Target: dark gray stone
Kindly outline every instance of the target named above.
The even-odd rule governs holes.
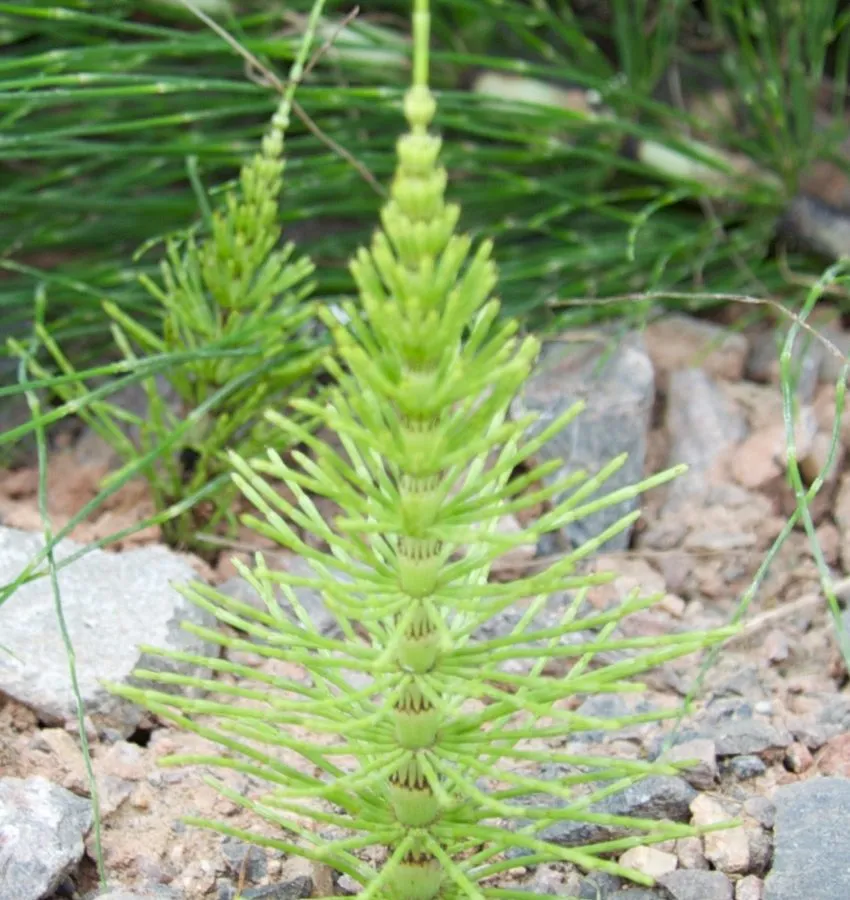
[[[538,453],[537,460],[561,459],[564,465],[550,478],[550,484],[579,469],[594,474],[605,464],[621,453],[628,453],[627,463],[593,496],[599,496],[634,483],[642,479],[647,447],[647,437],[655,391],[653,367],[641,333],[632,333],[618,340],[613,336],[591,343],[546,342],[543,347],[537,368],[512,405],[511,415],[518,419],[532,411],[542,414],[537,427],[540,431],[578,401],[585,400],[586,408],[568,427],[549,441]],[[565,526],[563,535],[569,545],[576,546],[596,536],[623,516],[637,508],[639,497],[608,508]],[[629,545],[630,533],[624,530],[605,545],[606,550],[623,550]]]
[[[773,837],[762,828],[755,826],[746,828],[750,857],[749,873],[762,877],[771,865],[773,852]]]
[[[715,741],[718,757],[724,757],[757,754],[770,750],[785,748],[791,743],[790,735],[781,733],[769,723],[755,719],[737,719],[719,723],[708,735]]]
[[[91,803],[39,776],[26,779],[0,778],[0,900],[39,900],[54,890],[68,872],[78,864],[85,852],[84,838],[92,823]]]
[[[266,886],[244,890],[240,896],[245,900],[302,900],[311,896],[314,887],[312,878],[306,875],[299,875],[288,881]]]
[[[216,881],[216,894],[217,900],[234,900],[236,893],[236,889],[233,883],[228,879],[223,878]]]
[[[666,890],[669,900],[733,900],[733,887],[727,876],[720,872],[712,871],[679,869],[665,875],[658,879],[658,883]]]
[[[209,648],[204,642],[181,627],[184,620],[209,626],[215,624],[212,617],[180,595],[174,586],[198,580],[195,572],[187,562],[162,546],[150,546],[114,554],[94,549],[57,572],[64,614],[76,655],[80,691],[85,708],[96,727],[111,727],[126,736],[134,731],[144,714],[136,705],[108,693],[101,682],[126,683],[135,667],[186,672],[187,666],[162,658],[140,654],[137,643],[193,653],[205,653]],[[2,644],[10,653],[0,653],[0,691],[36,711],[43,722],[61,724],[76,722],[76,702],[69,682],[67,656],[56,621],[51,581],[44,576],[20,586],[2,607]],[[42,536],[0,526],[0,584],[12,582],[45,545]],[[66,539],[54,549],[57,562],[81,550],[82,546]]]
[[[635,695],[625,696],[613,694],[600,694],[588,698],[576,710],[576,715],[602,720],[616,720],[651,712],[653,708],[651,704]],[[612,728],[600,728],[583,731],[576,731],[572,736],[574,740],[597,743],[612,735]],[[627,724],[616,728],[617,739],[632,740],[639,739],[645,726],[638,724]]]
[[[590,875],[583,879],[580,885],[578,894],[579,900],[609,900],[615,896],[619,896],[618,892],[623,883],[622,878],[606,873],[598,872]]]
[[[255,883],[261,880],[267,873],[267,861],[264,852],[257,846],[248,844],[234,837],[226,836],[221,840],[221,851],[230,872],[237,876],[243,874],[248,881]]]
[[[690,805],[698,793],[683,779],[673,776],[653,776],[644,778],[620,792],[604,799],[590,808],[594,813],[679,822],[690,821]],[[577,846],[581,844],[614,839],[630,834],[627,828],[571,820],[555,823],[541,830],[539,838],[564,846]],[[525,848],[512,848],[506,854],[513,859],[529,854]],[[559,807],[565,804],[551,798],[539,801],[553,807]]]
[[[745,755],[730,758],[724,766],[724,770],[729,771],[733,776],[739,780],[746,780],[761,776],[766,772],[766,766],[759,756],[752,755]]]
[[[772,868],[765,881],[764,900],[836,900],[850,895],[850,830],[847,826],[850,815],[850,779],[829,777],[812,779],[778,788],[773,797],[776,808],[776,819],[774,827],[774,851]]]

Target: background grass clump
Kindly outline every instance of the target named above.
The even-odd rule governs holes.
[[[507,309],[537,326],[578,323],[604,315],[644,318],[647,306],[630,302],[560,306],[568,300],[627,296],[643,290],[696,288],[763,296],[797,288],[789,273],[817,275],[823,262],[795,254],[786,261],[772,251],[777,225],[817,160],[841,161],[848,57],[847,12],[837,0],[764,4],[754,0],[664,0],[583,4],[442,0],[434,15],[434,80],[440,96],[440,127],[451,140],[445,157],[474,234],[499,238],[502,249],[501,285]],[[0,4],[0,113],[3,117],[0,255],[14,275],[3,287],[4,321],[27,332],[33,277],[51,282],[49,316],[56,331],[81,340],[76,353],[94,353],[109,326],[99,300],[105,295],[146,325],[150,316],[129,254],[145,240],[186,227],[198,214],[187,163],[209,185],[229,179],[258,140],[274,104],[266,82],[180,3],[139,0],[61,4],[40,0],[30,4]],[[333,44],[311,72],[299,95],[314,124],[296,121],[291,132],[288,201],[282,216],[283,230],[308,228],[323,298],[353,291],[344,261],[365,237],[381,202],[380,188],[392,171],[392,130],[408,65],[409,30],[403,3],[387,0],[356,11],[347,3],[329,3],[319,33]],[[241,0],[201,6],[252,53],[273,66],[292,59],[309,4]],[[155,265],[150,253],[137,266]]]

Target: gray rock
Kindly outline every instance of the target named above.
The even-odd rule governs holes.
[[[578,900],[608,900],[619,895],[619,889],[624,884],[621,878],[607,873],[596,872],[583,879],[579,887]]]
[[[236,888],[232,881],[225,878],[217,879],[216,886],[216,894],[217,900],[234,900],[236,893]]]
[[[328,608],[319,592],[310,587],[296,586],[292,590],[319,632],[326,635],[339,634],[340,630],[335,616]],[[266,611],[265,603],[251,585],[238,575],[229,579],[218,587],[221,592],[262,611]],[[293,575],[304,578],[316,578],[316,574],[307,561],[299,557],[292,557],[286,561],[285,570]],[[294,618],[290,605],[279,590],[277,597],[283,610]],[[343,583],[351,580],[343,573],[335,573],[336,579]]]
[[[756,795],[748,798],[744,804],[744,811],[763,827],[772,830],[775,823],[776,809],[774,803],[766,797]]]
[[[665,761],[673,763],[693,762],[682,773],[683,777],[695,788],[705,790],[711,790],[716,782],[718,773],[716,758],[716,747],[713,740],[705,738],[699,738],[675,744],[664,756]]]
[[[651,704],[636,695],[625,696],[614,694],[601,694],[587,698],[576,710],[576,715],[599,720],[618,720],[653,711]],[[626,724],[616,728],[615,732],[604,727],[585,731],[575,731],[572,736],[574,740],[585,742],[602,742],[614,733],[619,740],[639,739],[641,732],[641,724]]]
[[[796,339],[792,351],[791,372],[796,381],[796,394],[800,401],[806,403],[811,401],[817,387],[826,352],[824,347],[816,338],[802,331]],[[746,378],[755,382],[779,384],[780,378],[780,357],[786,337],[785,329],[763,332],[753,338],[746,366]]]
[[[683,779],[673,776],[652,776],[644,778],[616,794],[607,797],[590,808],[592,812],[620,816],[679,822],[687,822],[691,819],[690,805],[698,793]],[[550,825],[539,832],[539,838],[564,846],[573,846],[618,838],[630,834],[627,828],[570,820],[566,820]],[[522,848],[511,848],[506,855],[512,859],[526,855],[530,852]],[[547,798],[543,802],[556,807],[564,804],[551,798]]]
[[[758,756],[752,755],[743,755],[729,759],[726,767],[731,774],[739,780],[746,780],[761,776],[766,772],[766,765]]]
[[[753,719],[735,719],[719,723],[715,726],[710,736],[715,742],[718,756],[723,757],[757,754],[768,750],[786,748],[791,742],[790,734],[782,733],[770,724],[762,720]]]
[[[244,872],[245,878],[250,882],[257,883],[267,874],[267,861],[264,853],[258,846],[252,845],[231,836],[225,836],[221,842],[221,851],[228,868],[233,874],[238,875]]]
[[[838,733],[850,731],[850,698],[839,694],[823,696],[824,704],[818,718],[821,725],[838,727]]]
[[[850,780],[830,777],[813,779],[779,787],[773,797],[776,807],[776,819],[774,829],[774,851],[772,868],[765,881],[764,900],[836,900],[847,896],[850,889],[850,830],[846,827],[850,813]]]
[[[720,872],[714,871],[692,870],[679,869],[659,878],[658,883],[666,890],[669,900],[733,900],[733,887],[727,876]]]
[[[612,900],[667,900],[666,895],[659,890],[655,890],[647,888],[627,888],[612,895]]]
[[[747,433],[746,421],[742,413],[714,380],[701,369],[685,369],[671,373],[668,387],[666,425],[670,440],[668,461],[670,465],[685,463],[689,471],[669,485],[666,506],[673,507],[693,497],[706,494],[710,487],[710,474],[722,454],[742,441]]]
[[[64,615],[76,656],[77,675],[86,712],[96,727],[116,728],[124,737],[131,734],[141,720],[143,712],[134,705],[106,692],[101,681],[126,682],[135,667],[186,671],[184,664],[140,654],[136,644],[143,642],[160,647],[196,653],[207,651],[205,643],[180,627],[183,619],[206,625],[214,624],[211,616],[182,597],[172,586],[198,579],[190,565],[163,547],[151,546],[115,554],[94,549],[57,572]],[[20,586],[2,607],[2,644],[10,653],[0,653],[0,691],[31,708],[48,724],[65,724],[76,720],[76,706],[70,683],[66,653],[57,624],[50,580],[45,576]],[[43,536],[0,527],[0,585],[12,582],[44,546]],[[57,563],[82,548],[72,541],[62,541],[54,551]]]
[[[772,837],[762,828],[754,825],[746,828],[750,860],[749,873],[761,876],[766,872],[772,862],[773,846]]]
[[[537,460],[561,459],[564,465],[551,477],[551,483],[579,469],[594,474],[606,463],[621,453],[628,453],[628,462],[593,496],[599,496],[634,483],[642,479],[647,447],[647,436],[654,399],[654,371],[641,334],[635,333],[622,338],[614,347],[612,339],[591,343],[548,342],[544,345],[537,369],[512,405],[512,414],[516,419],[533,411],[542,414],[537,429],[542,430],[578,400],[587,402],[584,412],[540,450]],[[596,535],[636,508],[639,501],[635,499],[607,508],[565,527],[562,535],[570,545],[577,546]],[[631,533],[623,531],[606,543],[605,550],[621,550],[628,546]]]
[[[14,778],[0,779],[0,900],[38,900],[54,890],[67,872],[78,864],[84,853],[84,838],[92,823],[91,803],[40,777],[33,777],[25,780]]]
[[[155,887],[129,890],[122,888],[109,889],[102,893],[94,893],[90,896],[90,900],[176,900],[180,895],[174,889],[161,885],[153,886]]]
[[[245,900],[302,900],[311,896],[314,887],[312,878],[306,875],[299,875],[285,882],[249,889],[242,892],[241,897]]]

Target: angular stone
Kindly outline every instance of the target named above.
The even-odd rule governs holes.
[[[33,777],[25,780],[14,778],[0,779],[0,900],[39,900],[54,890],[65,875],[78,864],[85,850],[84,838],[92,822],[91,803],[40,777]]]
[[[651,846],[640,846],[629,849],[619,857],[619,864],[626,868],[640,872],[654,879],[673,871],[678,867],[678,860],[675,854],[668,853]]]
[[[667,402],[666,425],[670,440],[668,463],[672,465],[682,463],[688,465],[688,472],[670,484],[666,505],[674,506],[693,496],[706,495],[718,475],[718,469],[724,454],[744,439],[747,430],[744,416],[716,383],[701,369],[688,369],[671,373]]]
[[[761,720],[753,718],[751,719],[735,719],[718,723],[714,728],[711,735],[715,742],[718,756],[724,757],[757,754],[773,749],[784,749],[791,744],[790,734],[780,732],[770,724]]]
[[[654,399],[654,371],[641,334],[633,333],[623,338],[613,347],[613,338],[593,343],[548,342],[544,345],[537,369],[512,405],[511,414],[516,419],[534,411],[542,415],[536,429],[541,430],[578,401],[585,400],[586,408],[571,424],[542,447],[536,457],[539,462],[557,458],[564,463],[550,478],[550,484],[579,469],[594,474],[605,464],[621,453],[628,454],[627,461],[592,497],[597,497],[639,481],[642,477],[647,450],[648,432]],[[594,537],[638,506],[636,498],[599,511],[566,526],[563,534],[570,545],[577,546]],[[630,533],[624,530],[604,544],[605,550],[623,550],[629,545]]]
[[[590,807],[593,812],[619,816],[679,822],[687,822],[690,818],[690,805],[698,794],[684,779],[673,776],[651,776],[646,777]],[[576,821],[564,820],[543,829],[539,834],[542,839],[564,846],[571,846],[613,839],[629,834],[628,828]],[[530,851],[523,848],[511,848],[506,855],[512,858],[527,855]],[[560,801],[553,801],[550,805],[557,806],[562,805]]]
[[[763,900],[763,896],[764,886],[762,881],[759,877],[752,875],[747,875],[736,883],[735,900]]]
[[[727,767],[728,771],[740,780],[746,780],[763,775],[766,771],[766,765],[758,756],[752,755],[744,755],[730,758]]]
[[[679,869],[662,877],[659,882],[667,892],[669,900],[733,900],[733,887],[727,876],[720,872]]]
[[[214,624],[211,616],[182,597],[173,586],[198,580],[190,565],[162,546],[151,546],[117,553],[92,550],[57,571],[63,612],[76,657],[77,676],[86,712],[96,727],[113,727],[125,737],[133,732],[144,714],[135,705],[107,693],[101,681],[126,682],[136,666],[159,670],[187,671],[186,665],[139,653],[138,643],[193,653],[204,653],[208,648],[202,640],[180,627],[183,620],[210,626]],[[57,623],[50,578],[42,577],[20,586],[2,607],[2,644],[9,652],[0,654],[0,691],[34,710],[47,724],[65,724],[76,720],[76,702],[71,689],[66,652]],[[41,535],[0,527],[0,584],[12,582],[45,545]],[[57,564],[83,548],[72,541],[63,541],[54,549]]]
[[[847,896],[850,879],[850,830],[846,827],[850,816],[850,779],[823,777],[782,786],[775,791],[776,819],[774,829],[774,851],[772,868],[765,881],[764,900],[834,900]]]
[[[267,861],[264,853],[260,847],[248,844],[236,838],[228,836],[222,839],[221,844],[222,854],[231,873],[238,876],[244,874],[248,882],[255,883],[260,881],[267,873]]]
[[[303,900],[310,897],[313,891],[313,879],[306,875],[301,875],[289,880],[276,884],[248,889],[242,892],[241,897],[245,900]]]
[[[718,869],[729,874],[742,874],[749,871],[750,863],[750,850],[747,835],[743,827],[737,827],[708,832],[703,837],[705,857]],[[731,821],[732,818],[718,801],[706,794],[702,794],[692,803],[693,824],[699,827],[706,827]]]
[[[693,786],[698,789],[707,790],[711,789],[717,780],[718,772],[716,757],[716,746],[713,740],[706,738],[697,738],[673,746],[664,755],[664,761],[674,763],[681,763],[693,760],[693,764],[682,770],[682,776]]]

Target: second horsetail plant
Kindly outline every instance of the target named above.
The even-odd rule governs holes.
[[[592,497],[623,460],[616,460],[594,476],[571,476],[543,489],[533,487],[557,467],[532,461],[541,444],[581,412],[579,406],[541,428],[533,417],[511,421],[507,408],[535,363],[539,343],[500,317],[491,247],[455,233],[461,210],[445,200],[446,173],[439,163],[441,140],[429,130],[437,106],[428,86],[428,3],[415,0],[413,83],[403,102],[409,130],[398,142],[398,166],[371,250],[361,250],[351,265],[362,302],[346,307],[345,324],[328,315],[336,346],[335,385],[323,404],[301,399],[293,404],[301,413],[318,418],[337,439],[331,446],[275,411],[267,414],[284,441],[302,444],[290,466],[272,446],[263,460],[232,457],[236,482],[263,518],[247,518],[253,529],[310,562],[312,577],[272,570],[261,555],[240,573],[262,599],[261,610],[197,584],[184,592],[232,631],[185,626],[225,650],[225,656],[162,655],[211,672],[210,676],[138,671],[139,681],[162,686],[113,688],[147,709],[220,745],[222,755],[173,757],[167,764],[209,766],[241,773],[266,788],[255,794],[212,779],[225,798],[258,816],[258,831],[195,818],[192,823],[331,866],[360,884],[360,898],[396,900],[540,896],[508,877],[509,869],[551,861],[619,874],[649,885],[649,876],[619,866],[615,855],[630,847],[694,834],[687,825],[607,814],[598,803],[649,774],[674,774],[670,764],[570,753],[563,746],[585,729],[612,729],[665,714],[606,720],[576,712],[576,698],[641,690],[634,676],[723,639],[729,631],[627,637],[622,620],[659,599],[631,595],[613,608],[598,612],[586,602],[587,591],[608,577],[581,573],[581,562],[636,518],[632,514],[544,569],[507,583],[489,580],[489,570],[500,554],[671,478],[673,471],[601,498]],[[565,846],[550,840],[552,827],[569,822],[593,823],[610,836],[583,846]],[[520,533],[501,533],[499,519],[550,500],[552,508]],[[334,624],[322,626],[301,603],[305,587],[320,593]],[[327,497],[343,511],[332,524],[323,520],[311,497]],[[520,607],[507,629],[493,627],[515,605]],[[561,598],[558,615],[540,623],[553,598]],[[202,689],[206,699],[175,693],[175,687]],[[227,656],[227,651],[248,651],[259,664]],[[289,499],[272,485],[285,482]]]
[[[79,403],[79,415],[110,444],[127,466],[136,466],[144,456],[152,459],[144,468],[158,513],[175,507],[180,511],[162,525],[168,543],[201,551],[206,547],[204,536],[233,518],[232,504],[239,491],[228,476],[228,450],[252,457],[276,437],[262,415],[267,405],[286,399],[305,378],[316,371],[325,352],[314,337],[315,305],[311,302],[313,263],[295,255],[292,243],[281,246],[279,211],[284,169],[284,140],[296,86],[304,67],[309,40],[304,41],[278,108],[256,154],[242,168],[237,185],[227,192],[220,210],[205,210],[204,233],[168,240],[159,282],[145,276],[142,280],[157,308],[159,327],[151,331],[112,302],[105,304],[117,346],[132,370],[151,372],[139,378],[147,398],[147,413],[138,415],[104,401],[87,401],[91,391],[80,378],[61,382],[56,389],[64,401]],[[74,374],[70,361],[43,325],[38,336],[65,376]],[[153,375],[151,362],[156,359],[176,360],[163,369],[164,382]],[[316,3],[308,34],[315,30],[323,3]],[[193,504],[189,498],[204,496],[203,504]],[[170,452],[155,453],[160,446],[170,446]],[[163,396],[164,383],[174,402]],[[112,476],[116,482],[123,476],[121,470]]]

